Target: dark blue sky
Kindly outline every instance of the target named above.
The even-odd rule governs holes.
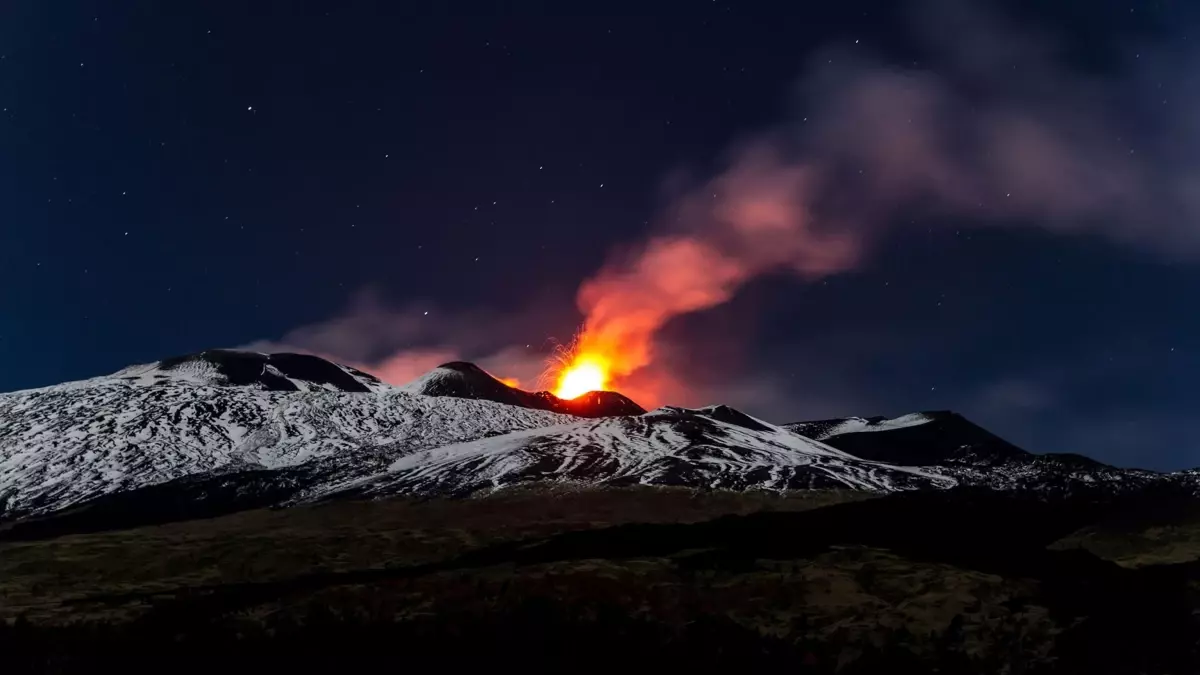
[[[892,2],[766,3],[689,2],[588,6],[609,14],[570,14],[571,3],[179,2],[15,2],[0,13],[0,391],[92,376],[174,354],[265,340],[329,352],[329,342],[304,337],[337,317],[357,314],[366,292],[382,322],[334,356],[362,364],[451,335],[467,357],[525,342],[540,358],[550,337],[568,339],[580,319],[571,299],[614,248],[642,241],[664,206],[663,187],[670,176],[709,174],[733,142],[807,113],[795,84],[814,55],[831,45],[861,45],[886,62],[937,66],[905,6]],[[886,229],[859,267],[813,281],[778,273],[758,276],[725,305],[671,322],[660,336],[665,360],[696,393],[687,404],[727,401],[775,421],[852,414],[898,414],[916,409],[956,409],[1031,450],[1080,452],[1119,464],[1169,469],[1200,464],[1189,430],[1200,372],[1195,297],[1200,297],[1200,267],[1191,255],[1170,255],[1174,240],[1130,246],[1119,221],[1097,228],[1042,227],[1037,221],[981,226],[951,213]],[[1062,50],[1054,62],[1084,74],[1120,78],[1148,44],[1159,57],[1134,82],[1145,83],[1187,47],[1192,24],[1181,3],[1090,2],[1010,5],[1011,20],[1049,35]],[[1155,137],[1158,113],[1129,115],[1120,143]],[[396,326],[426,311],[446,318],[427,334]],[[1172,95],[1121,88],[1133,104]]]

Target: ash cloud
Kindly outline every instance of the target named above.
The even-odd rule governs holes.
[[[639,246],[621,252],[581,286],[576,303],[585,316],[585,334],[597,350],[627,356],[618,376],[641,371],[639,381],[653,380],[655,336],[673,318],[726,303],[748,282],[765,274],[788,270],[810,280],[862,266],[889,230],[915,221],[1045,228],[1067,234],[1096,234],[1175,258],[1195,259],[1200,250],[1200,167],[1194,158],[1200,135],[1190,116],[1199,91],[1183,67],[1178,77],[1132,69],[1106,77],[1073,69],[1062,46],[1031,27],[1017,25],[979,5],[949,1],[920,4],[913,18],[917,33],[934,60],[927,66],[896,66],[848,45],[820,50],[797,87],[797,117],[738,144],[717,176],[694,185],[671,202],[656,233]],[[1133,60],[1145,64],[1164,57],[1147,51]]]
[[[915,36],[930,58],[919,64],[895,64],[861,45],[841,44],[817,51],[796,86],[794,117],[737,143],[714,176],[676,191],[646,240],[623,248],[579,287],[576,301],[591,348],[618,354],[616,388],[631,387],[644,405],[694,402],[663,399],[689,390],[685,372],[668,373],[657,336],[672,319],[725,304],[746,284],[768,273],[791,272],[811,281],[866,265],[890,231],[912,223],[1043,228],[1068,235],[1101,236],[1169,258],[1192,260],[1200,255],[1200,125],[1191,113],[1200,98],[1200,79],[1189,75],[1198,59],[1146,49],[1130,51],[1124,65],[1103,75],[1075,68],[1063,43],[975,2],[921,2],[912,15]],[[495,330],[496,322],[545,328],[543,318],[530,311],[508,316],[461,313],[425,323],[417,308],[396,313],[361,303],[341,318],[293,332],[283,342],[363,365],[396,383],[450,358],[476,358],[499,374],[527,381],[541,368],[544,351],[521,350],[524,339],[502,343],[506,329]],[[386,335],[391,350],[383,354],[377,336]]]

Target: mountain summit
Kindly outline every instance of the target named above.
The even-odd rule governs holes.
[[[645,414],[646,410],[627,397],[613,391],[592,391],[573,399],[562,399],[547,391],[531,392],[507,385],[472,363],[459,361],[444,364],[400,388],[405,391],[430,396],[445,396],[461,398],[486,400],[533,409],[544,410],[582,417],[607,417]]]
[[[263,353],[239,350],[215,349],[166,359],[149,364],[128,367],[110,377],[150,385],[173,381],[181,381],[214,386],[238,386],[270,391],[306,391],[318,389],[334,391],[366,393],[390,387],[374,376],[350,367],[337,364],[313,355],[293,353]]]

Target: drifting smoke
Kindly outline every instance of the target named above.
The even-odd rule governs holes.
[[[1068,232],[1093,232],[1174,255],[1195,256],[1200,247],[1200,165],[1192,164],[1199,131],[1188,119],[1197,88],[1188,82],[1170,82],[1174,107],[1164,104],[1161,79],[1147,109],[1143,81],[1134,76],[1112,82],[1068,70],[1050,43],[982,11],[950,2],[926,5],[918,20],[941,69],[891,68],[854,50],[824,50],[800,85],[800,114],[791,122],[739,146],[719,175],[681,195],[666,213],[659,234],[616,257],[580,288],[576,302],[586,318],[579,351],[608,355],[616,381],[651,365],[656,333],[674,317],[720,305],[756,276],[787,270],[811,279],[855,268],[890,228],[923,216],[924,221],[1035,226]]]
[[[309,353],[364,370],[391,384],[405,384],[439,365],[452,361],[471,360],[514,386],[535,381],[546,365],[541,343],[528,338],[530,327],[544,323],[547,317],[544,305],[560,304],[549,298],[522,311],[445,311],[431,303],[419,303],[398,309],[390,307],[373,289],[366,289],[356,295],[348,308],[337,317],[291,330],[279,340],[254,342],[240,348],[265,352],[294,352]]]
[[[870,56],[864,46],[848,44],[819,52],[798,86],[795,118],[738,144],[716,176],[676,195],[647,241],[621,251],[579,288],[576,303],[585,319],[577,350],[605,357],[615,386],[653,406],[667,393],[686,388],[679,376],[655,370],[655,336],[671,319],[726,303],[751,279],[786,270],[811,280],[859,266],[891,230],[911,222],[1042,227],[1066,233],[1093,233],[1176,257],[1193,258],[1200,252],[1200,126],[1190,116],[1200,91],[1185,58],[1156,63],[1163,55],[1144,51],[1128,61],[1144,68],[1102,77],[1072,69],[1063,50],[1052,41],[962,1],[921,4],[913,22],[930,58],[927,65],[898,66]],[[401,381],[441,361],[481,354],[495,373],[532,381],[542,358],[515,347],[486,349],[480,343],[479,317],[443,318],[435,335],[418,334],[407,313],[362,317],[354,313],[284,340],[291,345],[347,359],[343,345],[361,339],[359,331],[397,332],[426,347],[364,362],[391,381]]]
[[[609,355],[613,377],[627,376],[651,363],[654,335],[673,317],[726,303],[749,279],[784,266],[810,278],[846,270],[857,262],[861,247],[857,233],[819,230],[805,199],[812,188],[813,173],[808,167],[783,163],[771,146],[759,145],[744,152],[730,170],[678,205],[678,222],[688,224],[684,230],[654,238],[640,250],[610,264],[579,288],[578,304],[586,319],[579,346],[581,352]]]

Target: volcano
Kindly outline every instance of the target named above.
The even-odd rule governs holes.
[[[415,495],[459,497],[513,486],[555,483],[576,486],[670,486],[693,489],[789,491],[824,488],[882,493],[970,486],[1057,493],[1124,492],[1162,484],[1194,491],[1200,472],[1159,473],[1114,467],[1077,455],[1028,453],[951,412],[915,413],[894,418],[850,418],[778,425],[727,406],[646,410],[618,392],[596,391],[569,400],[508,386],[471,362],[447,362],[404,386],[391,386],[362,371],[309,355],[212,350],[126,368],[109,376],[0,395],[0,520],[83,509],[94,527],[143,522],[162,517],[185,518],[232,510],[337,499]]]
[[[444,396],[492,401],[503,404],[592,418],[643,414],[647,411],[630,399],[616,392],[608,391],[591,391],[571,399],[560,398],[547,391],[530,392],[505,384],[476,365],[468,362],[450,362],[440,366],[414,381],[400,388],[406,391],[429,396]]]

